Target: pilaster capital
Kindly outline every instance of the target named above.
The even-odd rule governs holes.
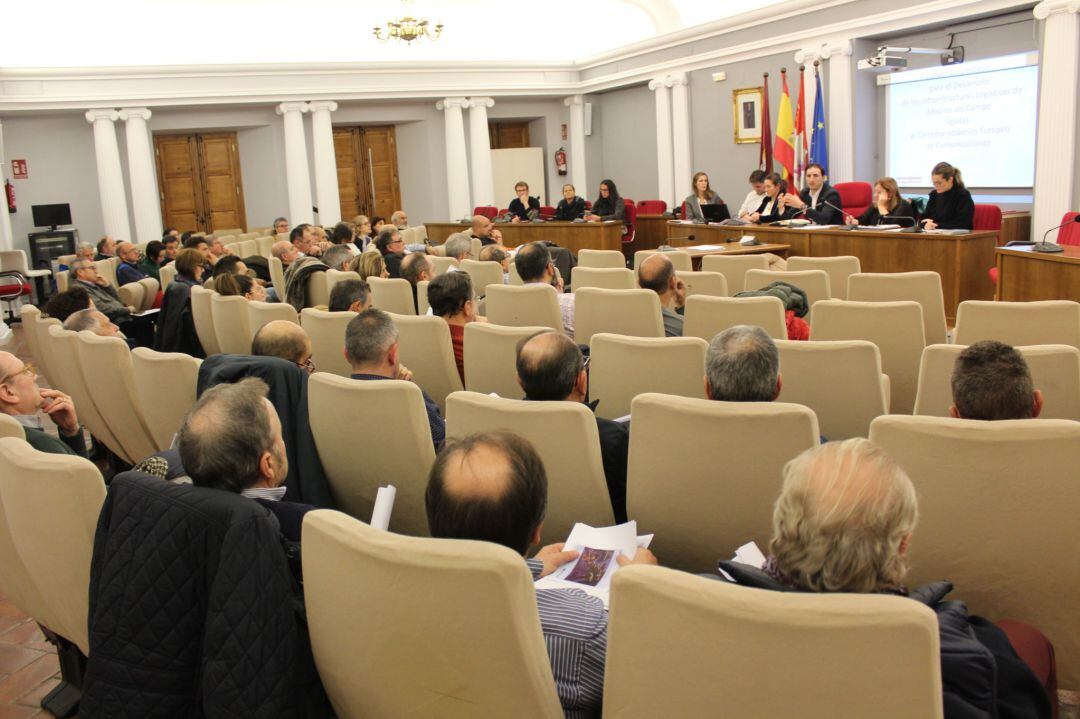
[[[685,72],[678,72],[668,76],[667,79],[669,86],[688,86],[689,82],[689,75]]]
[[[148,122],[152,115],[152,113],[148,108],[142,107],[138,107],[136,108],[121,108],[118,113],[118,116],[120,120],[126,121],[131,118],[141,119]]]
[[[438,110],[461,109],[469,106],[467,98],[463,97],[448,97],[436,103],[436,107]]]
[[[335,101],[323,100],[318,101],[313,101],[308,104],[308,110],[312,113],[319,111],[333,112],[338,109],[338,105]]]
[[[794,57],[794,61],[799,64],[812,64],[814,61],[822,59],[822,50],[821,45],[817,47],[814,47],[801,49],[795,52]]]
[[[1033,10],[1034,17],[1039,20],[1046,20],[1050,15],[1060,13],[1080,13],[1080,0],[1044,0],[1036,5]]]
[[[842,39],[838,40],[833,40],[822,44],[820,48],[820,59],[828,59],[834,56],[849,56],[853,55],[854,49],[853,42],[849,39]]]
[[[466,105],[470,108],[476,108],[480,107],[489,108],[493,107],[495,103],[494,99],[490,97],[469,97]]]
[[[663,76],[655,78],[648,83],[648,88],[653,91],[655,91],[661,88],[670,88],[673,83],[670,76]]]
[[[286,113],[293,112],[303,113],[309,110],[309,104],[305,102],[287,102],[277,105],[275,112],[279,115],[285,115]]]
[[[119,118],[119,114],[111,108],[98,108],[89,110],[85,114],[86,121],[92,124],[99,120],[107,120],[115,123]]]
[[[580,106],[585,105],[583,95],[574,95],[565,98],[563,102],[565,107]]]

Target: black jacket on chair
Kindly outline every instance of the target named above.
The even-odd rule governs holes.
[[[312,659],[302,604],[288,566],[276,518],[257,502],[226,491],[171,483],[136,472],[126,472],[113,479],[98,522],[91,568],[89,599],[90,651],[79,714],[86,719],[332,717],[332,713]]]
[[[160,352],[179,352],[203,359],[206,355],[200,343],[194,324],[190,296],[194,282],[178,277],[165,289],[157,321],[157,330],[153,349]]]

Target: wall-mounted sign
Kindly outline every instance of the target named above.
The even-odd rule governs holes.
[[[28,173],[27,162],[24,160],[12,160],[11,164],[13,176],[14,179],[28,179]]]

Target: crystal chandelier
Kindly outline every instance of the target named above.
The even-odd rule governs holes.
[[[388,21],[384,27],[376,26],[373,30],[375,37],[381,42],[387,42],[392,39],[408,43],[426,37],[434,41],[440,36],[443,26],[440,22],[435,24],[434,28],[429,28],[429,21],[425,19],[417,19],[408,15],[397,20]]]

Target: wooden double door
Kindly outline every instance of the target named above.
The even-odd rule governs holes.
[[[164,226],[184,231],[211,232],[218,228],[247,228],[236,132],[202,134],[155,135],[154,140],[160,200]]]
[[[333,134],[341,213],[342,219],[348,221],[358,215],[365,215],[370,218],[378,216],[388,221],[392,213],[401,208],[395,126],[358,126],[354,127],[334,127]]]

